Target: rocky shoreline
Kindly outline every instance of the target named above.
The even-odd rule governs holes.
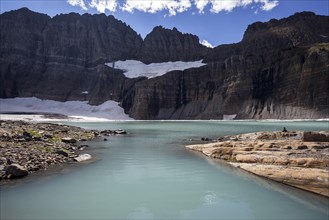
[[[33,123],[22,121],[0,121],[0,184],[9,181],[4,181],[23,177],[29,174],[44,170],[47,170],[55,166],[66,164],[81,162],[92,159],[91,155],[84,153],[84,149],[88,148],[88,145],[84,143],[97,137],[106,136],[117,134],[123,134],[126,132],[122,130],[113,131],[109,130],[100,131],[83,129],[78,127],[58,124],[46,123]]]
[[[202,153],[209,157],[219,159],[224,161],[235,167],[266,178],[305,190],[329,197],[329,131],[314,132],[290,131],[288,132],[260,132],[222,137],[217,141],[212,143],[189,145],[185,147]]]

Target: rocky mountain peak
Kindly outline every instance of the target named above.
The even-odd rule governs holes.
[[[288,18],[284,18],[279,20],[273,19],[267,22],[256,22],[248,26],[248,27],[244,34],[242,42],[246,43],[263,41],[263,39],[275,41],[281,41],[285,45],[290,44],[290,46],[295,46],[300,45],[311,44],[317,42],[328,42],[328,40],[320,36],[328,36],[329,32],[328,26],[329,22],[329,17],[317,15],[312,12],[299,12],[301,13],[296,13]],[[282,47],[279,44],[278,49]]]
[[[201,59],[209,49],[199,43],[199,39],[196,35],[181,33],[177,28],[169,29],[165,28],[161,26],[156,26],[145,38],[142,47],[140,55],[142,61],[147,63],[154,62],[177,61],[179,60],[186,61]]]
[[[49,20],[51,17],[46,14],[34,12],[29,9],[25,7],[15,10],[12,10],[8,12],[1,14],[1,19],[2,21],[13,20],[13,19],[18,20],[26,24],[31,23],[37,23],[37,24],[43,21],[44,20]]]

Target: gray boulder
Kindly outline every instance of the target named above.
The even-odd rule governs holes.
[[[61,139],[62,142],[67,143],[75,143],[78,141],[76,139],[68,137],[65,137]]]
[[[304,132],[303,135],[303,141],[312,142],[329,142],[329,133],[312,132]]]
[[[62,150],[57,150],[56,153],[63,156],[68,157],[69,155],[70,154],[66,151]]]
[[[127,132],[126,131],[121,129],[114,130],[114,133],[117,134],[126,134]]]
[[[9,178],[18,178],[23,177],[27,175],[28,175],[28,173],[27,169],[22,166],[18,164],[12,164],[8,166],[5,169],[5,173],[8,179]]]
[[[79,156],[74,158],[74,160],[78,162],[82,162],[88,160],[89,160],[93,157],[89,154],[80,154]]]

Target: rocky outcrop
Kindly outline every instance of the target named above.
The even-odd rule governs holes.
[[[329,118],[329,32],[327,27],[329,17],[316,15],[309,12],[298,13],[290,17],[279,20],[273,19],[266,23],[257,22],[248,26],[242,41],[236,44],[222,45],[212,49],[202,46],[196,36],[179,32],[176,28],[170,30],[157,26],[144,40],[127,25],[117,20],[113,16],[80,14],[72,13],[51,18],[46,15],[35,13],[24,8],[19,10],[1,14],[1,31],[0,76],[0,97],[35,97],[60,101],[77,100],[85,100],[92,104],[100,104],[108,100],[120,102],[126,113],[137,119],[223,119],[225,115],[236,115],[236,119],[302,119]],[[208,65],[183,71],[174,71],[152,79],[142,77],[131,79],[126,78],[121,71],[104,65],[103,63],[121,59],[138,59],[146,63],[182,60],[202,60]]]
[[[315,139],[312,141],[304,141],[305,136],[309,135],[310,132],[292,131],[290,132],[262,132],[224,137],[219,142],[197,145],[193,145],[185,146],[189,149],[201,152],[209,157],[223,160],[238,168],[240,168],[257,175],[299,188],[327,196],[329,197],[329,162],[328,158],[329,154],[329,142],[324,142],[322,138],[329,135],[329,132],[312,132],[313,136],[321,137],[320,143]]]
[[[316,142],[329,142],[329,134],[327,133],[311,132],[304,132],[303,137],[303,141]]]
[[[28,171],[26,170],[27,169],[18,164],[12,164],[5,167],[4,171],[5,171],[6,178],[10,179],[11,178],[20,178],[25,176],[28,175]]]

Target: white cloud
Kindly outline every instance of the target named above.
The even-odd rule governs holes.
[[[199,13],[204,13],[204,9],[209,5],[210,5],[210,11],[214,13],[218,13],[222,11],[224,11],[231,12],[234,8],[241,7],[245,7],[254,3],[261,3],[260,9],[266,11],[272,10],[272,9],[278,5],[278,0],[194,0],[194,3],[196,7],[199,11]]]
[[[83,0],[67,0],[67,4],[68,3],[73,6],[78,6],[85,10],[87,10],[87,8]]]
[[[214,46],[206,40],[202,40],[201,42],[200,40],[200,44],[201,44],[209,48],[214,48]]]
[[[201,14],[205,13],[205,11],[208,7],[210,12],[214,13],[218,13],[223,11],[230,12],[239,7],[244,7],[251,6],[252,9],[256,8],[258,13],[258,10],[269,11],[278,6],[279,2],[278,0],[67,0],[68,3],[74,6],[78,6],[87,11],[87,7],[94,8],[99,12],[103,13],[107,10],[111,12],[115,12],[118,9],[132,13],[135,11],[140,11],[148,13],[156,13],[161,11],[165,11],[168,13],[165,15],[173,16],[179,13],[185,12],[190,9],[194,6],[198,11]]]
[[[126,0],[126,1],[121,8],[123,11],[127,11],[131,13],[135,10],[137,10],[150,13],[155,13],[160,11],[167,10],[168,11],[170,16],[176,15],[178,13],[176,12],[181,13],[187,10],[191,7],[191,3],[190,0],[145,0],[141,1],[131,0]]]
[[[106,9],[112,12],[115,12],[118,4],[117,0],[92,0],[89,4],[90,7],[95,8],[96,8],[97,11],[104,14]]]
[[[277,0],[272,1],[264,0],[259,0],[263,5],[262,4],[261,9],[265,11],[269,11],[276,7],[279,3]]]

